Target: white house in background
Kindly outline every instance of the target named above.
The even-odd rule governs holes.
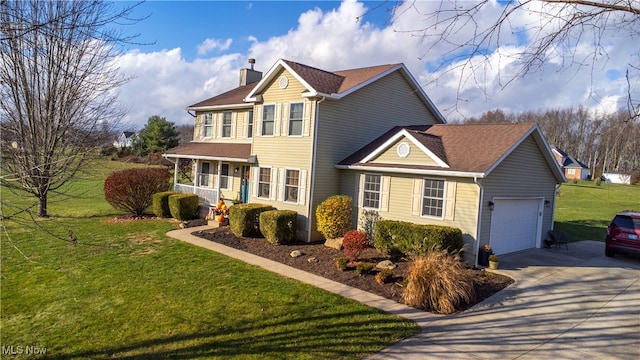
[[[134,139],[137,134],[137,133],[130,131],[123,131],[113,143],[113,146],[117,148],[122,148],[131,147]]]
[[[608,183],[623,184],[630,184],[631,176],[630,174],[615,173],[611,172],[612,173],[603,173],[603,175]]]

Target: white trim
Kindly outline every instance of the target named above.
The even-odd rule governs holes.
[[[277,104],[275,103],[270,103],[268,104],[263,104],[262,107],[260,123],[259,136],[264,137],[274,137],[275,135],[276,121],[276,113],[278,109]],[[273,121],[272,134],[268,135],[264,135],[264,122],[265,106],[273,106],[274,111],[273,114]]]
[[[360,192],[361,192],[361,199],[362,209],[369,209],[374,210],[381,211],[382,205],[383,179],[384,175],[377,173],[372,173],[363,173],[362,176]],[[377,208],[365,206],[365,199],[364,195],[366,182],[366,175],[373,176],[378,176],[380,180],[380,189],[378,192],[379,197],[378,198],[378,206]]]
[[[456,171],[438,170],[415,169],[395,167],[391,168],[374,166],[350,165],[334,165],[338,169],[343,169],[372,172],[370,171],[389,173],[411,174],[420,175],[428,175],[449,177],[485,178],[487,174],[480,173]]]
[[[315,105],[314,120],[313,137],[312,144],[311,165],[310,187],[307,216],[307,242],[311,242],[312,238],[312,216],[309,216],[314,213],[313,205],[314,205],[315,180],[316,174],[316,165],[317,151],[318,133],[317,129],[319,120],[319,116],[320,104],[325,101],[324,97],[317,101]]]
[[[360,162],[365,163],[370,161],[376,157],[376,156],[380,155],[389,148],[395,143],[403,137],[404,137],[410,141],[419,149],[438,164],[438,166],[445,168],[449,168],[448,164],[438,157],[426,147],[412,136],[406,129],[402,129],[398,132],[360,161]]]
[[[256,191],[256,198],[266,200],[272,200],[273,192],[274,189],[273,186],[274,173],[278,171],[274,172],[274,168],[270,166],[258,166],[260,167],[256,167],[256,180],[255,178],[256,184],[255,183]],[[264,197],[260,196],[260,182],[261,184],[260,177],[260,170],[264,168],[265,169],[269,169],[270,171],[269,191],[269,195],[268,197]]]
[[[179,158],[184,159],[203,160],[220,161],[231,162],[252,163],[256,163],[256,156],[252,155],[248,158],[232,158],[212,156],[185,155],[171,154],[163,154],[163,157],[168,158]]]
[[[305,101],[298,101],[296,102],[292,102],[288,103],[285,107],[286,111],[285,129],[285,133],[287,137],[303,137],[304,133],[305,119]],[[294,104],[302,104],[302,111],[300,119],[294,119],[301,122],[300,134],[296,134],[292,135],[290,134],[291,130],[291,109]]]
[[[252,106],[253,106],[253,104],[247,103],[243,103],[239,104],[219,105],[211,106],[191,107],[187,107],[186,110],[199,111],[197,112],[204,111],[210,111],[232,109],[248,108]]]
[[[420,207],[419,214],[421,218],[440,220],[444,220],[445,216],[445,209],[447,198],[447,180],[441,178],[423,177],[421,183],[421,188]],[[425,190],[425,180],[439,181],[443,181],[443,192],[442,203],[441,216],[423,215],[424,208]]]
[[[298,168],[284,168],[282,172],[283,176],[280,182],[282,185],[282,189],[281,187],[282,192],[281,201],[285,203],[294,204],[300,204],[301,187],[301,183],[302,179],[301,178],[302,170]],[[298,180],[297,189],[298,193],[297,197],[295,201],[287,200],[285,198],[287,185],[286,181],[287,177],[287,171],[298,171]]]

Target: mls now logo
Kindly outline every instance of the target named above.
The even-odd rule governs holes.
[[[19,355],[23,354],[32,355],[44,355],[48,349],[39,347],[31,346],[2,346],[2,355]]]

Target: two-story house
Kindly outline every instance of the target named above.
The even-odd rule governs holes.
[[[364,213],[376,213],[378,218],[455,226],[463,230],[469,256],[475,256],[480,243],[490,243],[501,253],[540,245],[546,230],[552,228],[556,186],[564,180],[537,125],[445,125],[445,120],[419,84],[403,64],[391,64],[331,72],[280,59],[263,75],[252,68],[241,70],[239,87],[187,107],[195,118],[194,142],[171,150],[164,156],[177,163],[179,159],[194,159],[194,184],[176,184],[177,191],[198,193],[203,203],[214,204],[219,198],[268,204],[280,209],[293,210],[299,214],[299,237],[307,242],[323,238],[316,230],[315,208],[328,197],[340,193],[352,196],[354,200],[354,224],[360,224]],[[521,217],[526,221],[513,221],[512,216]]]

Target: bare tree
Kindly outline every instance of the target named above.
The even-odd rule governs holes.
[[[87,164],[102,139],[125,113],[119,105],[114,90],[129,80],[120,74],[113,61],[119,53],[118,46],[130,40],[109,26],[117,22],[132,21],[128,17],[134,7],[116,8],[116,4],[99,1],[11,1],[1,0],[0,5],[0,121],[2,129],[0,136],[1,166],[3,173],[0,177],[1,184],[9,189],[26,191],[38,198],[38,216],[46,218],[48,194],[59,190]]]
[[[462,100],[461,91],[466,81],[473,81],[477,87],[486,92],[486,84],[491,83],[494,72],[495,60],[491,56],[497,56],[497,62],[515,64],[515,71],[507,73],[498,73],[498,80],[503,87],[515,80],[542,69],[543,65],[551,60],[559,64],[560,70],[580,72],[601,70],[596,66],[598,61],[607,59],[609,39],[616,38],[633,45],[640,34],[640,2],[627,0],[526,0],[498,2],[494,0],[455,0],[441,1],[435,7],[433,2],[428,5],[432,10],[423,10],[425,5],[416,0],[406,0],[395,8],[394,20],[410,11],[418,11],[423,17],[423,25],[414,29],[398,29],[430,39],[426,53],[436,53],[440,64],[439,70],[447,69],[461,74],[458,80],[458,100]],[[636,56],[634,62],[629,64],[626,74],[628,88],[627,111],[633,119],[640,117],[640,103],[636,97],[640,78],[640,62]],[[585,55],[577,49],[586,44],[590,51]],[[510,45],[524,49],[515,53],[508,50]]]

